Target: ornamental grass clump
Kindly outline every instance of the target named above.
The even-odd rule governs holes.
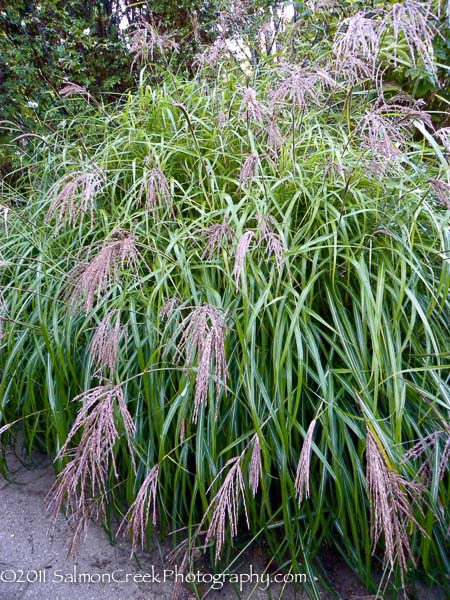
[[[446,130],[438,131],[424,107],[385,85],[382,98],[366,79],[352,92],[337,65],[348,48],[342,41],[341,50],[302,70],[262,65],[248,78],[228,63],[216,79],[201,69],[191,81],[158,68],[159,85],[142,84],[118,106],[98,108],[92,102],[45,138],[28,140],[20,191],[4,187],[0,204],[8,207],[8,228],[1,226],[0,433],[5,444],[20,421],[27,448],[43,447],[56,458],[58,477],[49,497],[53,512],[66,507],[81,537],[89,518],[120,523],[119,533],[130,538],[134,550],[155,535],[169,536],[183,549],[186,565],[202,550],[213,569],[228,570],[251,543],[262,543],[279,568],[312,575],[306,589],[317,598],[323,548],[339,551],[371,590],[377,590],[381,570],[393,596],[417,576],[448,591],[449,448],[447,424],[450,407],[449,321],[450,307],[449,167]],[[373,25],[382,61],[392,22],[386,19],[384,28]],[[139,56],[160,49],[150,29]],[[173,52],[172,39],[162,38],[161,50]],[[421,28],[415,11],[407,27]],[[307,92],[302,76],[316,88]],[[426,61],[414,45],[416,61]],[[363,50],[359,59],[372,68]]]

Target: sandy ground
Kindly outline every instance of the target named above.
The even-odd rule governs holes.
[[[87,539],[81,547],[76,563],[67,557],[67,543],[71,529],[62,514],[55,523],[46,512],[45,497],[54,480],[54,470],[45,456],[36,456],[26,464],[11,452],[8,459],[10,481],[0,478],[0,600],[170,600],[174,591],[174,576],[169,572],[174,569],[167,560],[169,546],[158,545],[149,553],[130,559],[130,546],[126,540],[112,544],[104,530],[94,524],[89,528]],[[246,585],[241,594],[228,583],[222,589],[208,592],[209,585],[202,585],[197,596],[186,587],[180,587],[180,598],[184,600],[204,597],[222,599],[266,600],[280,598],[284,600],[306,600],[305,592],[291,585],[282,587],[273,583],[262,589]],[[322,599],[341,598],[347,600],[374,600],[375,596],[367,593],[350,569],[337,557],[330,557],[329,562],[329,575],[336,593],[322,592]],[[248,573],[250,568],[256,573],[264,573],[264,560],[256,554],[249,557],[249,565],[240,566],[240,573]],[[409,597],[419,600],[440,600],[444,597],[425,589]]]

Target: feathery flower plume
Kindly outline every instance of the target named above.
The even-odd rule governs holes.
[[[164,204],[168,206],[171,202],[171,198],[168,181],[161,169],[157,167],[148,171],[145,176],[143,183],[145,187],[146,199],[146,209],[150,210]]]
[[[219,127],[222,128],[229,124],[230,122],[230,116],[228,112],[226,111],[220,111],[218,114],[217,118],[217,122]]]
[[[202,306],[193,308],[180,324],[181,337],[174,357],[179,361],[183,356],[186,367],[193,366],[196,357],[198,363],[195,389],[193,422],[196,423],[200,406],[206,402],[212,368],[214,364],[214,375],[216,391],[216,399],[218,399],[221,389],[226,390],[226,383],[229,377],[225,349],[225,334],[227,327],[224,318],[216,307],[210,304],[206,304]]]
[[[277,124],[274,115],[268,121],[266,126],[267,136],[267,143],[271,151],[273,156],[277,155],[278,151],[283,144],[285,140],[285,138],[281,132]]]
[[[414,126],[414,121],[421,121],[426,127],[432,131],[434,130],[431,114],[421,109],[425,103],[423,100],[418,100],[407,106],[399,104],[389,103],[385,105],[386,110],[396,119],[398,126],[406,132],[410,132]]]
[[[253,231],[248,231],[243,234],[238,243],[235,256],[235,262],[233,271],[233,275],[235,282],[236,286],[236,290],[238,290],[240,281],[243,276],[244,270],[244,266],[245,258],[255,234]]]
[[[445,442],[439,465],[438,479],[441,480],[449,468],[450,450],[450,430],[439,430],[433,432],[420,440],[405,453],[402,461],[403,463],[409,460],[416,460],[424,454],[428,450],[437,446],[441,438],[445,438]],[[427,460],[422,466],[420,472],[424,466],[426,471],[431,467],[430,461]]]
[[[259,244],[264,243],[266,247],[268,256],[274,255],[278,270],[281,270],[282,263],[285,253],[285,244],[280,234],[275,231],[273,225],[273,219],[270,217],[261,215],[257,215],[258,225],[260,236]]]
[[[371,108],[359,121],[357,128],[362,138],[363,145],[370,149],[374,155],[385,159],[387,163],[396,159],[401,155],[401,149],[406,143],[407,139],[410,134],[411,126],[414,120],[420,120],[427,126],[431,128],[432,124],[430,115],[422,110],[420,102],[416,102],[411,106],[407,106],[397,103],[386,103],[381,95]]]
[[[450,127],[447,127],[443,128],[437,129],[434,135],[442,145],[443,145],[447,152],[450,152]],[[450,2],[449,5],[450,7]]]
[[[374,74],[372,66],[363,60],[356,56],[351,57],[341,57],[333,62],[330,68],[331,68],[336,78],[340,80],[351,87],[361,84],[368,80],[378,83],[379,79],[379,74],[377,70]]]
[[[409,460],[415,460],[421,456],[425,452],[429,449],[435,446],[441,436],[445,432],[441,431],[435,431],[422,438],[407,451],[402,460],[402,464]]]
[[[396,160],[401,154],[400,148],[404,146],[406,142],[404,132],[399,128],[394,120],[380,113],[380,110],[371,108],[360,120],[357,127],[362,139],[363,146],[368,148],[374,155],[390,161]]]
[[[450,436],[447,431],[447,439],[445,443],[441,459],[439,472],[438,476],[439,480],[442,480],[445,474],[449,470],[450,458]]]
[[[441,180],[434,179],[430,180],[430,184],[438,199],[440,203],[450,210],[450,184]]]
[[[438,30],[432,21],[436,21],[436,16],[430,11],[430,2],[418,2],[414,0],[406,0],[405,2],[393,4],[387,16],[386,20],[392,25],[394,37],[394,64],[398,64],[397,53],[397,49],[402,41],[406,42],[412,63],[416,67],[418,64],[417,57],[429,71],[434,74],[436,70],[434,58],[434,51],[433,40]]]
[[[261,456],[261,448],[258,435],[255,434],[253,442],[253,446],[249,474],[249,481],[250,487],[254,497],[256,494],[258,489],[260,476],[262,467]]]
[[[134,57],[131,68],[138,62],[145,63],[153,60],[156,48],[162,56],[168,50],[178,52],[179,44],[173,39],[175,34],[170,34],[160,33],[156,27],[148,22],[142,21],[140,26],[130,36],[130,49]]]
[[[94,199],[97,194],[102,188],[105,182],[105,178],[103,173],[99,169],[89,172],[85,172],[79,171],[67,174],[54,184],[50,190],[49,195],[57,194],[46,215],[46,220],[51,220],[54,214],[58,212],[57,221],[57,227],[67,218],[69,225],[75,226],[79,218],[89,212],[91,224],[92,225],[94,221]]]
[[[122,418],[131,457],[135,457],[132,442],[135,432],[135,424],[128,410],[121,385],[106,384],[95,387],[73,398],[73,402],[83,402],[83,405],[79,411],[65,442],[55,459],[61,459],[72,454],[73,450],[69,449],[69,445],[76,433],[82,429],[81,441],[75,450],[75,454],[90,452],[89,458],[108,462],[110,457],[114,468],[115,477],[118,477],[113,451],[113,447],[119,436],[115,423],[114,413],[116,405]]]
[[[310,424],[307,431],[299,458],[296,475],[295,486],[296,494],[299,505],[300,505],[304,497],[309,498],[310,494],[309,481],[312,440],[317,419],[313,419]]]
[[[160,311],[160,318],[163,322],[167,320],[179,309],[181,304],[181,300],[177,297],[173,297],[166,300]]]
[[[254,120],[262,123],[264,114],[263,107],[257,99],[257,95],[256,90],[250,87],[245,87],[242,92],[242,100],[240,108],[238,114],[240,118],[243,118],[247,121]]]
[[[248,155],[242,167],[240,175],[240,186],[245,187],[249,181],[252,181],[257,175],[259,162],[259,156],[254,153]]]
[[[135,425],[127,408],[121,385],[102,385],[87,391],[74,398],[75,402],[82,401],[83,405],[78,414],[64,444],[57,455],[56,460],[67,458],[71,459],[60,473],[47,496],[48,508],[56,518],[65,503],[75,527],[70,552],[75,553],[81,536],[85,533],[88,522],[93,517],[98,518],[104,514],[108,475],[111,464],[116,479],[118,475],[114,454],[114,446],[120,437],[116,426],[115,413],[117,407],[122,420],[131,457],[134,467],[134,452],[132,442],[135,431]],[[69,448],[71,441],[80,430],[82,430],[80,442],[75,448]]]
[[[179,436],[179,440],[181,444],[185,439],[186,429],[186,419],[183,417],[181,420]]]
[[[312,12],[314,13],[329,12],[333,13],[334,12],[339,12],[340,4],[339,0],[316,0],[312,7]]]
[[[206,240],[206,243],[202,253],[202,259],[212,260],[216,256],[220,254],[224,250],[226,250],[234,236],[234,232],[231,226],[226,222],[212,225],[206,228],[200,229],[194,232],[194,235],[199,234]]]
[[[413,514],[412,505],[420,499],[423,488],[419,484],[410,482],[387,464],[385,450],[381,448],[371,431],[367,427],[367,434],[366,457],[367,465],[366,469],[367,487],[372,507],[371,524],[374,551],[382,533],[384,534],[385,548],[385,560],[393,568],[397,559],[402,572],[406,571],[409,557],[414,561],[408,535],[408,527],[411,522],[422,530]]]
[[[75,95],[84,95],[89,99],[91,96],[88,90],[84,87],[72,82],[67,82],[59,91],[59,93],[62,98],[66,98]]]
[[[136,550],[140,539],[142,550],[146,539],[146,532],[151,514],[152,525],[156,525],[157,519],[157,494],[158,486],[159,464],[156,464],[148,473],[141,486],[135,500],[124,517],[119,527],[117,534],[123,531],[124,535],[132,534],[132,557]]]
[[[326,164],[324,171],[324,181],[330,174],[335,175],[339,177],[345,177],[346,172],[346,168],[341,164],[335,161]]]
[[[131,232],[116,228],[112,233],[112,240],[106,242],[100,251],[90,262],[81,264],[72,273],[74,280],[71,286],[70,298],[74,307],[79,301],[84,296],[84,306],[87,313],[93,308],[95,301],[95,296],[99,296],[107,291],[113,284],[117,284],[119,268],[126,265],[136,268],[139,254],[136,245],[136,238]]]
[[[120,324],[120,313],[115,310],[109,312],[97,327],[93,336],[90,349],[91,355],[99,370],[108,369],[112,371],[116,368],[119,345],[123,330]],[[114,315],[116,315],[116,321],[114,326],[111,325],[111,321]]]
[[[353,72],[352,83],[356,83],[359,79],[374,78],[376,74],[381,39],[386,27],[385,21],[375,17],[383,14],[379,11],[375,12],[371,11],[374,17],[366,18],[365,13],[359,12],[351,17],[344,19],[338,27],[334,39],[333,50],[335,57],[335,68],[337,73],[343,75]]]
[[[334,87],[336,83],[327,71],[319,68],[315,69],[308,67],[301,67],[290,65],[284,65],[279,69],[286,75],[275,89],[271,91],[270,95],[273,105],[288,102],[294,108],[298,107],[302,110],[307,109],[309,99],[318,104],[321,99],[323,90],[330,87]]]
[[[160,311],[160,318],[162,321],[166,321],[171,318],[174,313],[180,309],[182,303],[179,297],[174,296],[166,300]]]
[[[216,550],[215,557],[217,561],[220,557],[221,551],[225,540],[226,522],[228,518],[232,538],[236,536],[238,531],[238,525],[240,498],[242,497],[247,525],[249,528],[249,522],[245,498],[245,488],[241,465],[242,455],[231,459],[226,463],[221,472],[228,467],[231,467],[228,472],[224,481],[208,507],[207,514],[212,510],[212,514],[206,536],[205,544],[209,544],[213,540],[216,545]]]
[[[8,206],[1,204],[0,207],[0,214],[3,221],[5,230],[6,236],[8,236],[8,216],[10,209]]]
[[[197,64],[200,68],[204,68],[206,66],[213,68],[219,63],[226,57],[230,55],[227,47],[226,42],[222,37],[219,37],[213,44],[208,46],[201,52],[196,55],[194,62],[194,64]]]

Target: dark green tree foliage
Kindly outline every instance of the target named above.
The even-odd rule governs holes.
[[[0,3],[0,94],[1,118],[12,120],[26,127],[43,117],[47,110],[55,105],[58,90],[63,86],[65,81],[71,81],[85,87],[93,94],[104,93],[109,99],[114,94],[122,92],[131,86],[133,81],[130,71],[131,58],[119,29],[120,17],[119,0],[82,0],[67,2],[59,0],[19,0]]]

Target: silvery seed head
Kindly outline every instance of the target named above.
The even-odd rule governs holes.
[[[434,180],[430,180],[430,184],[434,192],[440,203],[448,209],[450,209],[450,184],[444,181],[436,179],[432,179]]]
[[[239,117],[243,118],[247,121],[251,121],[253,120],[262,123],[264,115],[264,108],[262,104],[258,101],[257,96],[256,90],[250,87],[247,87],[242,90],[242,99],[240,108],[238,113]]]
[[[377,71],[381,39],[386,27],[385,21],[381,18],[382,12],[378,11],[374,14],[371,10],[372,17],[367,18],[363,12],[358,12],[354,16],[344,19],[338,27],[334,39],[333,50],[335,58],[335,65],[336,72],[351,79],[354,84],[360,79],[375,78]]]
[[[64,504],[74,524],[74,531],[70,551],[75,552],[80,539],[86,532],[86,528],[91,518],[99,519],[104,515],[106,497],[111,468],[114,476],[118,477],[114,448],[120,436],[117,426],[117,414],[120,415],[133,466],[135,469],[133,440],[135,432],[135,425],[127,407],[121,386],[108,384],[93,388],[74,398],[74,402],[83,402],[64,444],[57,455],[56,460],[69,459],[69,461],[59,474],[47,497],[48,507],[56,518]],[[73,448],[71,444],[78,433],[82,433],[80,440]]]
[[[235,537],[238,532],[238,523],[240,502],[242,498],[247,524],[249,528],[249,522],[245,498],[245,487],[241,464],[242,456],[231,459],[227,462],[221,472],[226,468],[230,467],[228,472],[222,484],[210,504],[206,514],[212,513],[209,526],[207,531],[205,543],[214,542],[216,547],[215,558],[219,559],[225,540],[227,519],[230,527],[231,537]]]
[[[368,427],[367,429],[366,460],[367,464],[366,473],[368,494],[370,499],[372,512],[371,521],[371,530],[374,549],[383,533],[385,549],[385,561],[393,568],[397,560],[402,573],[406,572],[409,559],[414,563],[414,559],[409,539],[408,530],[410,524],[414,524],[421,529],[413,512],[413,506],[418,505],[423,493],[423,488],[419,484],[408,481],[386,462],[386,450],[381,448],[380,444]]]
[[[120,340],[123,334],[123,329],[120,324],[120,313],[117,311],[110,311],[100,323],[95,330],[90,349],[91,355],[99,371],[107,370],[111,373],[116,368],[118,353]],[[112,326],[112,321],[115,316],[115,322]]]
[[[436,70],[434,58],[434,38],[437,32],[435,15],[430,11],[430,1],[418,2],[414,0],[406,0],[405,2],[393,4],[387,16],[386,20],[392,28],[394,36],[394,64],[398,64],[398,60],[397,49],[400,45],[402,41],[406,43],[409,51],[411,61],[414,66],[418,66],[419,61],[428,69],[430,73],[435,74]]]
[[[236,251],[235,256],[235,260],[233,272],[233,276],[235,281],[236,288],[238,291],[240,284],[241,280],[244,275],[244,268],[245,258],[248,252],[251,243],[255,236],[255,233],[252,231],[248,231],[243,234],[239,240]]]
[[[145,206],[147,210],[151,210],[163,205],[171,205],[171,196],[169,187],[169,183],[163,172],[159,167],[155,167],[144,173],[143,185],[145,189],[145,197],[146,199]]]
[[[258,172],[259,158],[257,154],[253,153],[248,155],[242,167],[240,175],[240,184],[243,188],[256,177]]]
[[[195,231],[194,234],[200,235],[205,241],[205,243],[201,258],[204,259],[212,260],[222,252],[227,250],[234,236],[234,231],[230,225],[226,222],[212,225],[208,227]]]
[[[132,533],[132,556],[137,548],[140,540],[142,550],[147,539],[146,532],[151,517],[151,522],[155,527],[157,520],[157,499],[159,468],[159,464],[156,464],[148,473],[141,486],[135,500],[124,517],[119,527],[118,534],[122,532],[126,535]]]
[[[157,49],[162,56],[168,51],[178,52],[179,45],[174,38],[174,34],[163,33],[153,24],[142,20],[140,26],[135,29],[129,36],[130,49],[131,53],[134,57],[132,63],[132,67],[137,63],[144,63],[154,60],[155,52]]]
[[[188,313],[182,320],[179,326],[177,334],[181,334],[175,354],[176,361],[183,360],[186,367],[191,368],[197,361],[197,371],[195,389],[193,416],[193,421],[196,422],[200,407],[205,403],[208,396],[210,382],[214,382],[217,401],[221,391],[226,389],[226,384],[229,376],[225,348],[225,337],[227,328],[225,318],[217,308],[210,304],[204,305],[190,309]]]
[[[46,220],[51,220],[56,213],[57,215],[56,227],[59,227],[65,220],[73,228],[77,223],[85,214],[89,213],[90,217],[91,225],[93,225],[94,219],[94,201],[96,196],[103,188],[105,182],[105,178],[103,174],[98,168],[94,170],[86,172],[79,171],[67,174],[54,184],[50,190],[49,196],[56,195],[46,215]]]
[[[313,419],[310,424],[306,433],[303,445],[300,454],[296,474],[295,487],[297,499],[300,505],[304,497],[309,498],[310,494],[309,482],[310,474],[310,465],[312,442],[314,432],[317,420]]]
[[[90,311],[95,303],[95,299],[105,293],[118,282],[119,268],[130,267],[136,270],[139,253],[136,247],[136,238],[131,232],[117,229],[110,234],[112,239],[104,243],[99,251],[92,260],[81,264],[71,274],[71,282],[70,299],[73,306],[77,305],[83,297],[86,312]]]
[[[258,435],[255,434],[252,446],[252,452],[249,473],[249,481],[250,487],[255,497],[258,490],[260,477],[262,468],[261,453],[261,448]]]

